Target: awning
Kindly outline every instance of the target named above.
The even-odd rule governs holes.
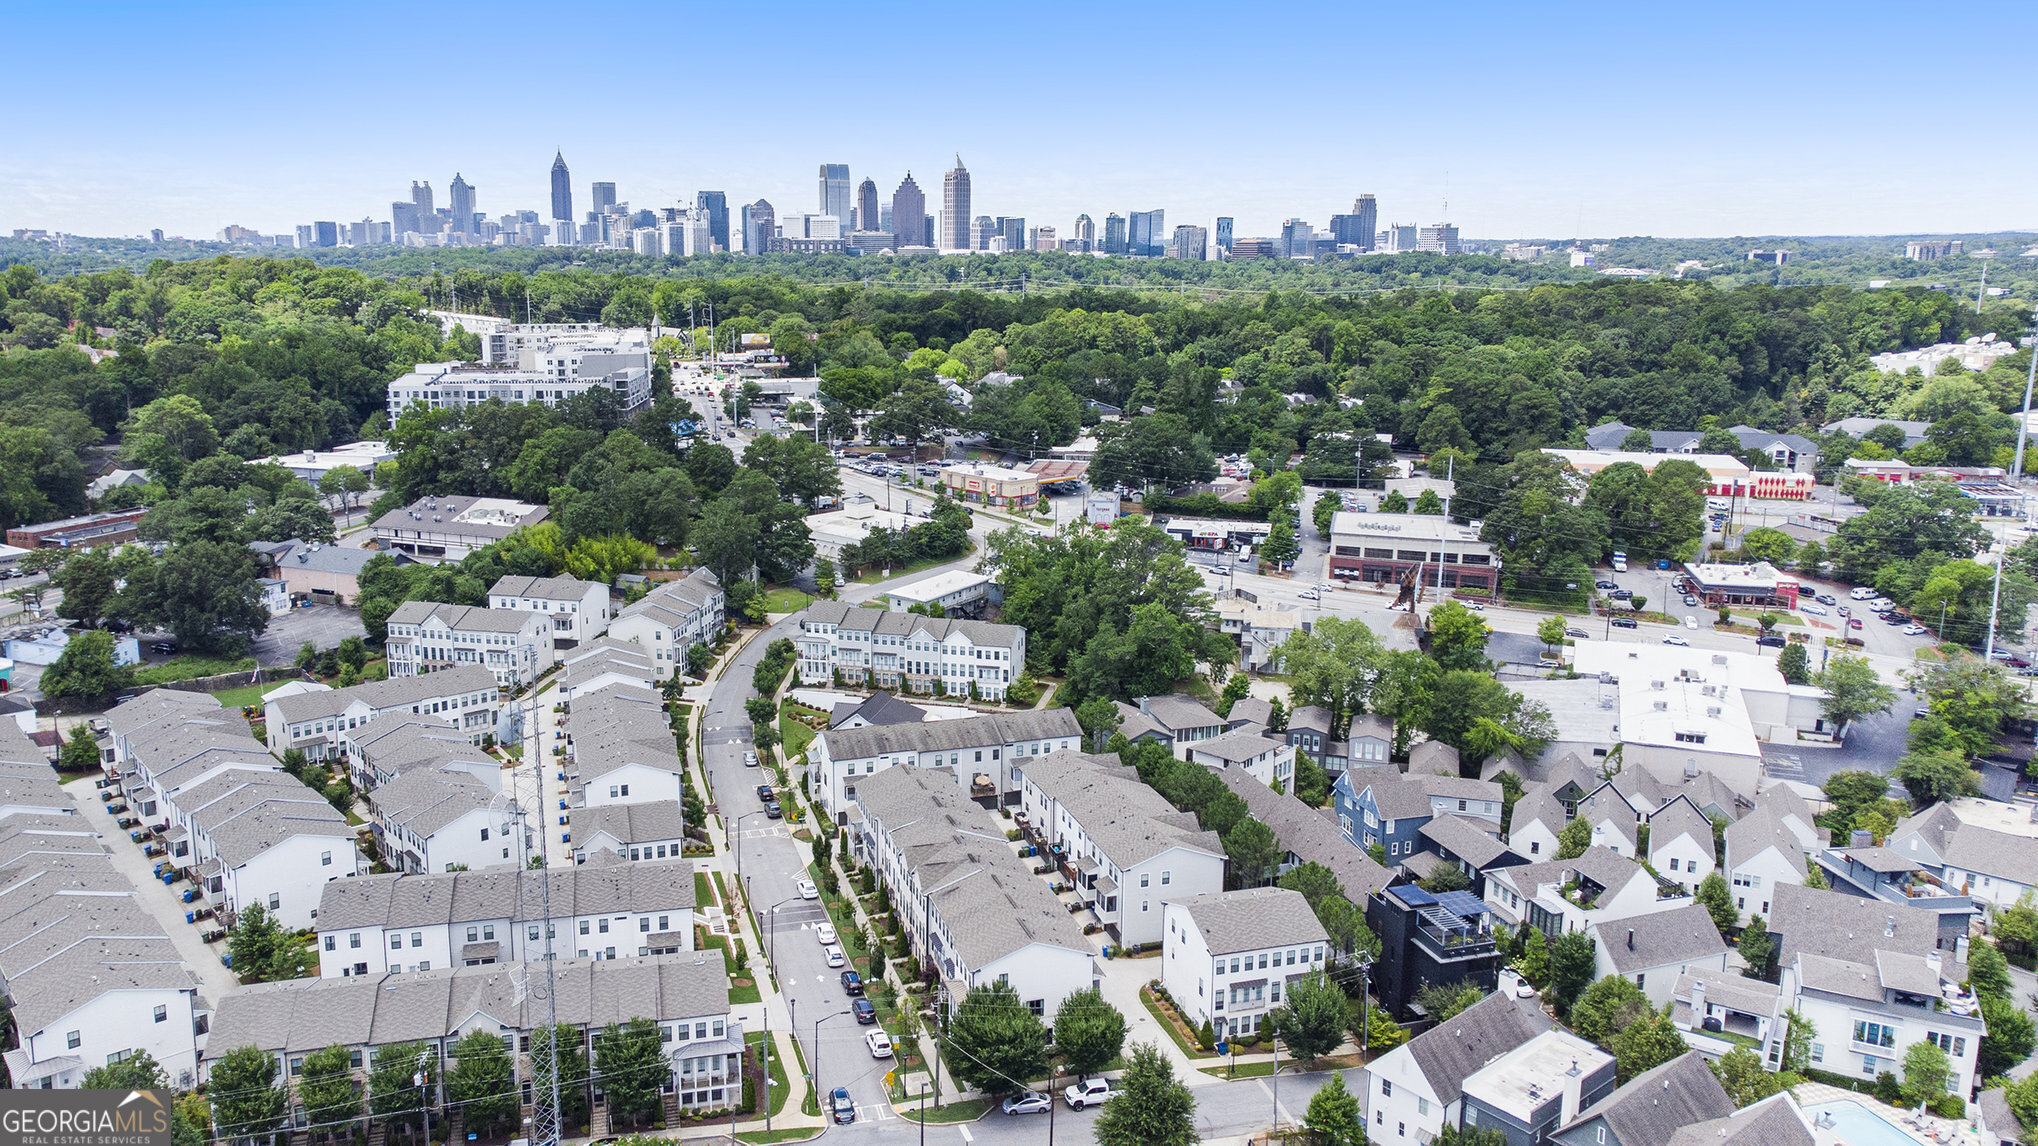
[[[494,941],[464,943],[461,953],[463,961],[472,960],[494,959],[499,956],[499,943]]]

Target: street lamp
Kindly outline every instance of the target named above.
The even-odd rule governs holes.
[[[753,816],[766,814],[763,808],[740,814],[725,830],[725,844],[735,853],[737,874],[740,880],[742,873],[742,862],[740,846],[738,846],[737,835],[740,830],[742,822]]]
[[[821,1047],[819,1041],[819,1030],[822,1024],[831,1019],[851,1014],[850,1010],[842,1010],[816,1018],[814,1025],[814,1040],[811,1049],[812,1062],[810,1066],[810,1071],[817,1109],[825,1119],[832,1120],[832,1114],[824,1104],[824,1098],[819,1079],[819,1066],[821,1059]]]

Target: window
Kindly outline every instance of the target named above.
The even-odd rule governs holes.
[[[391,935],[390,940],[390,947],[393,951],[402,949],[403,945],[402,937],[401,933],[396,933]]]
[[[1681,869],[1679,867],[1680,860],[1674,857],[1669,860],[1669,870],[1675,872]]]
[[[359,932],[350,934],[349,941],[350,948],[359,948],[361,945],[361,937]]]
[[[1539,854],[1540,846],[1540,841],[1533,841],[1530,846],[1531,855]]]
[[[597,921],[599,933],[607,934],[610,930],[610,922],[606,917]]]
[[[1171,884],[1171,871],[1164,870],[1161,874],[1162,878],[1161,881],[1164,886]]]
[[[1429,1113],[1430,1102],[1425,1098],[1418,1098],[1418,1114],[1426,1117]],[[1467,1121],[1473,1121],[1475,1117],[1476,1113],[1473,1109],[1467,1107]]]
[[[1391,1081],[1383,1079],[1381,1084],[1383,1097],[1391,1097],[1393,1093],[1393,1085]]]
[[[586,920],[581,920],[578,925],[579,929],[579,934],[586,935],[590,933],[590,923]]]
[[[1139,886],[1143,888],[1148,887],[1150,878],[1149,874],[1141,873]]]
[[[327,935],[323,937],[323,949],[326,951],[334,951],[336,948],[336,937],[332,935]]]
[[[481,841],[487,841],[490,837],[490,829],[486,827],[482,827],[479,831],[479,837]]]
[[[330,866],[332,862],[332,853],[329,851],[322,852],[321,866]]]
[[[68,1049],[76,1049],[80,1047],[81,1043],[81,1032],[78,1030],[73,1030],[67,1033],[66,1040]]]
[[[276,910],[280,908],[280,893],[272,892],[268,895],[268,908],[272,911]]]
[[[412,948],[420,948],[422,945],[422,933],[417,931],[410,932],[410,940]]]
[[[474,926],[468,926],[466,934],[466,941],[472,943],[478,941],[479,928]]]
[[[166,1021],[167,1017],[167,1007],[164,1005],[159,1005],[154,1008],[153,1018],[155,1023],[161,1023]]]

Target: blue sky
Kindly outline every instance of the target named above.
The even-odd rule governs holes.
[[[593,179],[612,180],[632,206],[669,206],[706,187],[787,210],[816,210],[816,165],[844,161],[886,197],[909,168],[937,209],[941,174],[958,151],[974,175],[974,214],[1025,215],[1033,225],[1164,207],[1171,225],[1233,214],[1240,235],[1276,233],[1287,216],[1324,226],[1362,191],[1378,196],[1382,224],[1452,218],[1468,237],[1886,233],[2038,227],[2034,92],[2005,38],[2030,34],[2029,3],[1403,3],[716,4],[278,4],[0,0],[9,40],[9,112],[0,141],[0,226],[130,235],[153,227],[201,238],[232,222],[269,232],[317,219],[384,219],[414,179],[430,179],[441,203],[456,170],[478,187],[481,210],[549,209],[546,175],[556,146],[565,151],[582,211]]]

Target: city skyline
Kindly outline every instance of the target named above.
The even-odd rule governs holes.
[[[1296,3],[1247,21],[1207,3],[1127,18],[1138,47],[1099,69],[1086,52],[1028,62],[1036,94],[1021,101],[988,84],[913,99],[913,130],[841,148],[839,126],[811,113],[812,89],[802,84],[709,85],[688,107],[708,138],[742,137],[742,145],[677,146],[633,115],[603,116],[544,100],[519,109],[510,146],[482,121],[474,132],[309,129],[332,111],[272,46],[331,35],[315,11],[274,10],[255,23],[115,0],[97,0],[84,12],[27,6],[15,12],[18,36],[40,46],[16,62],[21,91],[7,166],[0,170],[0,230],[24,226],[100,236],[163,231],[203,238],[232,223],[271,233],[308,220],[378,218],[406,180],[464,173],[485,212],[550,211],[542,146],[556,145],[576,173],[575,201],[595,174],[634,204],[673,205],[705,187],[798,210],[812,202],[815,164],[842,161],[886,195],[910,169],[929,193],[955,151],[969,151],[975,210],[1068,225],[1078,215],[1162,208],[1178,219],[1234,218],[1239,235],[1275,235],[1288,217],[1322,225],[1361,192],[1376,194],[1386,224],[1452,220],[1469,236],[1872,234],[2002,230],[2038,225],[2029,192],[2038,164],[2027,148],[1990,146],[1956,178],[1924,159],[1945,130],[1944,109],[1932,101],[1872,99],[1868,66],[1915,33],[1897,4],[1726,5],[1701,21],[1642,11],[1522,10],[1487,2],[1454,8],[1441,42],[1432,15]],[[341,55],[349,115],[361,124],[431,123],[440,113],[418,83],[443,63],[427,39],[394,38],[372,51]],[[1230,95],[1240,74],[1220,45],[1276,24],[1343,33],[1366,78],[1355,87],[1345,67],[1264,69],[1253,74],[1254,99]],[[954,19],[957,42],[997,42],[1011,32],[1004,14],[898,4],[892,27]],[[781,74],[831,75],[840,62],[828,37],[787,37],[763,42]],[[1964,78],[1963,105],[2028,108],[2013,68],[1976,68]],[[605,77],[604,106],[653,108],[666,100],[657,77],[617,68]],[[2005,26],[2018,7],[1979,0],[1940,13],[1954,27]],[[443,14],[507,26],[550,17],[533,4]],[[1095,11],[1048,3],[1027,13],[1043,26],[1096,27]],[[79,123],[116,122],[147,105],[150,131],[107,136],[76,130]],[[654,27],[668,12],[625,5],[615,21]],[[797,2],[781,10],[788,28],[828,10]],[[179,63],[214,52],[233,67],[194,70]],[[118,27],[121,36],[88,37],[80,27]],[[1045,132],[1051,123],[1089,123],[1082,131]]]

